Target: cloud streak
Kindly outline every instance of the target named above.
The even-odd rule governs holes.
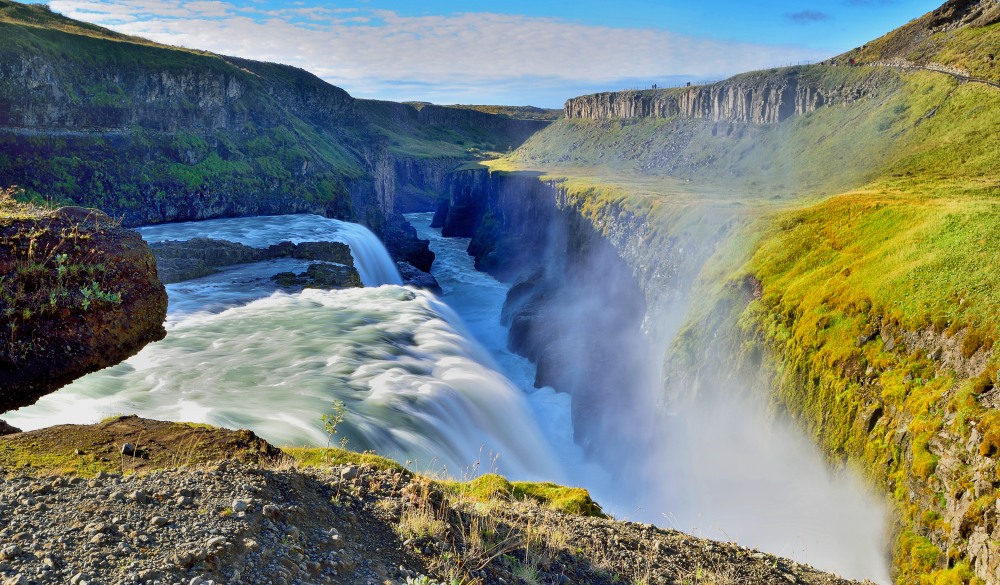
[[[413,17],[374,8],[339,10],[308,6],[271,10],[219,1],[141,0],[52,0],[52,8],[69,16],[161,42],[302,67],[358,96],[391,99],[423,99],[429,101],[489,101],[491,97],[522,91],[524,104],[550,87],[617,89],[623,80],[648,79],[651,84],[669,75],[719,77],[742,71],[828,57],[815,51],[788,46],[775,46],[704,39],[656,29],[627,29],[586,25],[553,18],[491,13],[472,13]],[[401,95],[401,87],[414,93]],[[565,93],[558,102],[575,94]]]
[[[798,24],[809,24],[829,20],[833,17],[831,15],[820,11],[812,10],[807,10],[803,11],[786,14],[786,18],[792,22]]]

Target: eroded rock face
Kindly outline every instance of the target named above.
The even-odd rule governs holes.
[[[32,404],[39,398],[85,374],[116,364],[138,352],[146,344],[163,339],[167,302],[166,290],[158,279],[154,257],[138,232],[121,228],[99,211],[65,208],[35,219],[0,220],[0,412]]]
[[[2,420],[0,420],[0,436],[4,436],[19,433],[21,432],[21,430],[9,424]]]
[[[678,117],[762,125],[779,123],[791,117],[815,111],[820,107],[841,104],[848,104],[876,93],[879,87],[877,83],[860,83],[853,85],[827,86],[816,83],[792,69],[742,75],[717,83],[692,87],[657,90],[608,92],[578,97],[567,101],[564,108],[566,117],[572,119],[625,119]]]

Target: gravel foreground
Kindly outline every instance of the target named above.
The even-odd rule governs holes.
[[[646,525],[554,511],[534,501],[512,501],[511,485],[498,476],[483,476],[468,484],[440,484],[377,456],[346,453],[350,463],[332,465],[330,450],[310,450],[315,466],[308,467],[245,430],[238,431],[125,416],[90,425],[66,425],[0,437],[0,585],[58,584],[195,585],[235,584],[480,585],[570,585],[577,583],[647,585],[844,584],[851,582],[788,560],[731,544],[720,543]],[[134,458],[121,455],[123,443],[134,449]]]

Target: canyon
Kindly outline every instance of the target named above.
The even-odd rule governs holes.
[[[24,24],[27,7],[0,0],[4,57],[0,70],[0,136],[2,176],[33,194],[102,209],[130,225],[257,215],[312,213],[363,223],[384,240],[396,260],[429,272],[434,257],[401,214],[429,210],[445,236],[468,237],[477,268],[512,284],[501,317],[510,327],[509,348],[536,363],[535,384],[571,393],[575,438],[590,456],[625,478],[644,471],[621,453],[636,445],[648,446],[687,412],[724,420],[723,402],[760,406],[768,425],[789,425],[815,444],[836,476],[856,475],[886,502],[894,522],[889,537],[893,579],[901,583],[998,583],[1000,562],[996,461],[1000,433],[996,397],[994,238],[997,140],[988,129],[999,105],[997,64],[986,48],[996,37],[999,11],[994,0],[951,0],[939,9],[853,51],[819,64],[754,72],[704,86],[595,94],[567,100],[563,119],[550,124],[457,108],[360,100],[294,68],[161,47],[101,30],[77,35],[82,24],[60,21],[60,28]],[[101,67],[53,51],[65,43]],[[33,12],[30,18],[62,18]]]

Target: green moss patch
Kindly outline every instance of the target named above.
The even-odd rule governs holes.
[[[232,431],[203,425],[157,421],[131,416],[119,416],[94,425],[60,425],[39,430],[0,437],[0,474],[26,473],[37,476],[64,475],[91,476],[99,472],[114,473],[132,473],[160,469],[204,464],[229,459],[264,465],[276,465],[284,460],[284,455],[248,430]],[[136,456],[121,454],[126,442],[134,447]]]
[[[469,498],[477,502],[503,501],[507,500],[532,502],[556,511],[576,515],[606,517],[597,503],[592,500],[588,491],[582,488],[567,487],[545,482],[510,482],[505,478],[496,474],[487,474],[468,482],[446,481],[437,481],[437,485],[447,493]]]

